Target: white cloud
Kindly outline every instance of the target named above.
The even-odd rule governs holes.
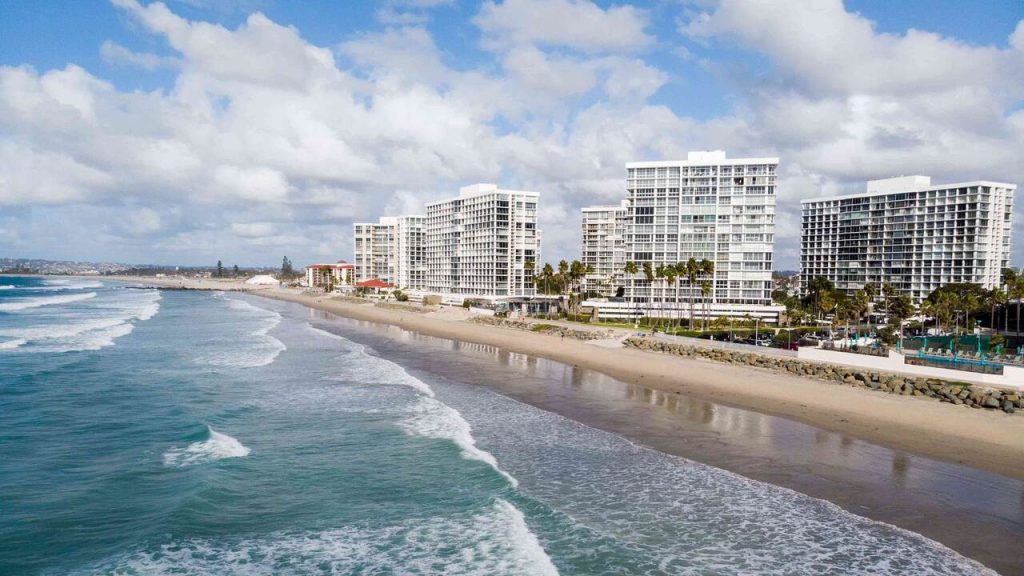
[[[752,69],[727,75],[743,99],[735,117],[710,131],[715,146],[738,152],[780,155],[778,250],[782,260],[795,267],[799,231],[794,219],[799,213],[798,199],[863,189],[865,180],[904,174],[929,174],[935,182],[956,182],[981,178],[1024,183],[1024,138],[1019,111],[1024,92],[1024,20],[1019,24],[1005,47],[973,45],[913,28],[902,34],[881,33],[865,17],[845,10],[840,0],[758,3],[724,0],[709,10],[694,15],[680,27],[683,34],[706,45],[742,46],[767,58],[771,69]],[[1016,260],[1024,254],[1024,234],[1016,234]]]
[[[103,43],[100,48],[100,53],[105,62],[112,64],[123,64],[135,66],[151,71],[162,68],[176,68],[179,63],[177,59],[168,57],[163,57],[153,54],[135,52],[119,44],[108,40]]]
[[[929,173],[938,180],[980,178],[1024,181],[1024,114],[1019,105],[1023,74],[990,77],[1000,65],[1010,71],[1024,44],[1024,25],[1019,25],[1005,47],[977,47],[923,33],[879,35],[865,19],[823,1],[818,9],[799,2],[789,7],[827,29],[838,30],[844,47],[795,63],[814,46],[774,9],[728,1],[689,22],[683,31],[709,45],[743,46],[766,57],[771,68],[732,75],[738,102],[735,113],[706,121],[694,121],[650,100],[671,77],[645,57],[647,13],[625,5],[603,9],[587,2],[522,0],[485,4],[476,17],[489,59],[470,69],[448,66],[451,57],[423,27],[402,25],[353,36],[332,50],[311,44],[296,30],[251,13],[237,29],[182,18],[164,5],[115,0],[146,31],[166,40],[176,62],[173,87],[153,92],[122,91],[76,65],[40,72],[28,67],[0,67],[0,205],[61,219],[60,236],[30,220],[9,234],[24,245],[74,246],[75,250],[116,250],[140,262],[148,253],[128,246],[123,237],[156,238],[147,245],[163,261],[262,261],[277,241],[295,261],[351,258],[351,221],[372,220],[387,212],[420,212],[424,202],[452,195],[460,185],[481,181],[542,192],[545,259],[573,258],[578,251],[578,208],[585,204],[615,202],[623,196],[623,163],[632,160],[683,157],[688,149],[724,148],[732,155],[780,155],[779,259],[785,267],[795,265],[797,199],[862,187],[865,179],[903,173]],[[930,59],[918,70],[907,70],[921,50],[939,52],[964,78],[942,78]],[[125,222],[106,239],[93,233],[96,221]],[[394,9],[420,11],[431,6],[395,2]],[[855,61],[858,53],[873,63],[874,71]]]
[[[277,226],[273,223],[269,222],[250,222],[246,223],[236,222],[231,224],[231,230],[237,236],[245,238],[254,238],[270,236],[275,234],[277,230]]]
[[[655,39],[645,32],[648,20],[646,11],[630,6],[619,6],[603,9],[588,0],[507,0],[499,3],[486,1],[474,21],[483,31],[485,45],[496,48],[527,44],[570,48],[586,52],[609,52],[634,51],[652,44]]]

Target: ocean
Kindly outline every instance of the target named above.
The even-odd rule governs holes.
[[[157,291],[102,280],[0,277],[0,574],[917,574],[987,574],[984,567],[923,536],[846,512],[832,503],[649,448],[523,402],[475,380],[496,365],[510,378],[544,379],[535,359],[406,333],[397,328],[342,320],[293,304],[236,293]]]

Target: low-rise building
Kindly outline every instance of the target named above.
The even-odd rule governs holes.
[[[355,266],[342,260],[332,264],[311,264],[306,267],[306,285],[310,288],[319,288],[328,291],[339,289],[351,288],[355,282]]]

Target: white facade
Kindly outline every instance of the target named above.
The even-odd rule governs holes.
[[[771,306],[777,158],[754,158],[728,159],[724,151],[690,152],[686,160],[627,163],[628,216],[625,243],[625,260],[635,262],[640,272],[633,277],[625,279],[625,302],[652,315],[675,315],[687,317],[692,296],[695,316],[775,316],[779,308]],[[690,258],[713,262],[714,274],[700,276],[691,287],[684,276],[671,284],[664,280],[647,281],[642,269],[645,263],[653,267],[687,262]],[[703,283],[710,283],[710,293],[705,297],[701,290]]]
[[[426,266],[424,255],[425,216],[412,215],[395,217],[381,217],[377,223],[354,223],[354,240],[356,281],[361,282],[376,278],[395,285],[403,289],[421,289],[425,286]]]
[[[985,181],[935,185],[924,175],[869,181],[865,193],[802,201],[801,278],[804,287],[811,278],[822,276],[835,283],[837,289],[850,293],[869,283],[879,285],[888,283],[918,303],[939,286],[951,283],[976,283],[989,290],[1000,283],[1001,270],[1007,265],[1011,243],[1013,198],[1016,188],[1013,184]]]
[[[592,268],[593,272],[585,276],[583,283],[583,293],[595,293],[607,296],[614,296],[617,288],[622,285],[623,270],[626,260],[626,236],[629,213],[629,202],[624,200],[618,205],[594,206],[582,208],[582,246],[581,263]]]
[[[351,287],[355,281],[354,275],[355,271],[355,265],[340,261],[332,264],[313,264],[306,266],[306,286],[312,288],[335,289]]]
[[[461,188],[458,198],[427,204],[426,233],[427,290],[431,292],[478,297],[530,296],[535,293],[532,269],[540,261],[541,235],[536,226],[539,194],[534,192],[503,190],[492,184],[478,184]]]

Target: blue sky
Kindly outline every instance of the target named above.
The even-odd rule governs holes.
[[[563,0],[332,2],[169,0],[164,6],[136,0],[0,2],[0,224],[0,255],[194,264],[223,260],[244,265],[275,264],[286,253],[297,263],[351,257],[351,222],[375,218],[385,211],[418,211],[424,202],[455,194],[457,186],[483,180],[543,192],[544,259],[578,258],[578,208],[621,197],[624,161],[673,157],[695,148],[723,148],[731,154],[780,156],[778,267],[796,268],[798,199],[861,189],[865,179],[908,173],[929,173],[935,181],[1024,180],[1024,6],[1017,0],[978,2],[849,0],[751,2],[690,0],[619,3]],[[1013,261],[1024,263],[1024,233],[1017,229]]]

